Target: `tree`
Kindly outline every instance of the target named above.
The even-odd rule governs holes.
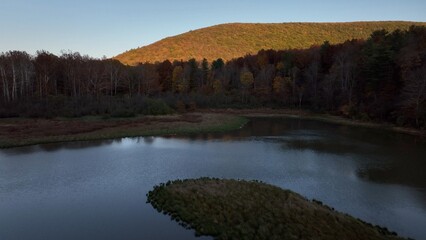
[[[282,95],[284,88],[284,78],[280,76],[276,76],[273,81],[273,85],[272,86],[273,92],[276,98],[280,98]]]
[[[290,69],[290,73],[289,79],[290,77],[291,82],[290,86],[292,87],[292,94],[293,101],[292,99],[293,104],[296,104],[296,97],[297,97],[300,109],[303,97],[304,89],[303,87],[302,89],[302,82],[300,78],[300,69],[296,66],[294,66],[294,67]]]
[[[0,75],[2,90],[3,100],[6,102],[12,101],[16,101],[22,98],[26,98],[32,94],[33,80],[33,76],[34,70],[31,56],[25,52],[15,51],[11,51],[0,55]]]
[[[222,93],[223,90],[222,83],[219,79],[217,79],[213,81],[213,85],[212,87],[215,94],[218,94]]]
[[[281,61],[277,63],[276,66],[276,70],[277,74],[281,76],[285,76],[286,70],[284,62]]]
[[[56,75],[56,70],[58,67],[58,58],[54,55],[46,51],[38,51],[35,60],[35,67],[36,81],[38,92],[38,96],[41,98],[46,97],[52,94],[57,95],[58,93],[58,79]]]
[[[23,98],[25,98],[32,94],[33,80],[33,75],[34,73],[32,59],[28,53],[19,51],[11,51],[1,55],[0,61],[0,76],[2,80],[3,94],[3,98],[6,102],[13,101],[17,101]]]
[[[172,79],[173,67],[172,63],[168,60],[166,60],[159,64],[158,65],[158,69],[157,69],[159,76],[159,80],[163,91],[165,92],[172,91]]]
[[[204,58],[202,61],[201,66],[201,86],[203,86],[208,82],[209,76],[209,64],[207,60],[207,59]]]
[[[318,108],[319,102],[318,95],[318,91],[319,71],[319,60],[318,58],[314,58],[307,68],[305,69],[304,73],[304,77],[305,77],[307,81],[307,85],[309,88],[309,93],[313,107]]]
[[[332,65],[333,61],[333,57],[334,53],[333,52],[333,48],[329,41],[325,41],[320,47],[319,51],[320,57],[320,67],[322,72],[324,73],[328,72]]]
[[[161,87],[159,79],[159,75],[157,71],[156,70],[156,66],[152,64],[145,64],[141,65],[141,70],[140,75],[141,73],[142,84],[143,94],[148,96],[152,95],[157,94],[161,91]]]
[[[249,90],[253,87],[254,79],[252,72],[249,71],[247,67],[244,67],[241,72],[240,75],[240,81],[242,85],[243,89],[242,100],[243,104],[247,102]]]
[[[103,94],[109,92],[107,91],[109,84],[109,83],[107,75],[106,66],[101,60],[95,59],[91,59],[90,57],[86,57],[86,75],[88,80],[86,85],[85,86],[86,93],[90,95],[95,96],[98,98]],[[141,88],[139,82],[139,94]]]
[[[387,32],[383,30],[372,33],[371,38],[366,43],[363,49],[362,69],[363,87],[363,101],[366,105],[368,114],[374,118],[382,120],[387,118],[394,109],[394,96],[398,94],[398,88],[394,88],[399,85],[397,84],[395,76],[399,75],[394,60],[395,53],[389,43],[389,37]]]
[[[185,79],[187,79],[189,87],[189,91],[195,91],[200,85],[199,71],[197,70],[199,70],[197,61],[193,58],[188,61],[188,62],[185,66],[186,71],[185,72]]]
[[[181,67],[183,66],[176,66],[173,71],[172,78],[172,87],[174,92],[183,93],[187,91],[187,82],[185,78],[184,77],[184,69]]]
[[[112,96],[117,95],[117,90],[121,81],[122,81],[122,65],[118,60],[108,59],[109,60],[105,60],[105,61],[107,65],[107,71],[109,76],[110,82],[110,95]]]
[[[225,65],[223,59],[219,58],[219,59],[213,61],[212,64],[212,70],[221,70],[224,66]]]
[[[253,75],[247,68],[244,68],[241,72],[240,76],[240,80],[242,85],[244,89],[249,89],[253,87],[254,80]]]
[[[9,102],[11,99],[9,86],[9,82],[7,74],[7,64],[8,60],[6,55],[5,54],[1,54],[0,57],[0,75],[2,91],[3,99],[4,102]]]
[[[84,63],[83,58],[78,52],[72,53],[74,52],[63,52],[61,57],[59,58],[62,63],[63,69],[63,76],[65,79],[65,89],[68,90],[69,95],[75,97],[82,95],[83,81],[83,75],[82,77],[83,67]]]
[[[222,59],[220,58],[218,59],[213,61],[212,64],[211,70],[212,74],[211,78],[214,79],[222,79],[223,77],[223,73],[224,63]]]
[[[418,128],[425,124],[426,116],[426,64],[421,67],[407,74],[406,79],[405,87],[403,88],[402,95],[403,99],[402,106],[405,111],[405,116],[411,116],[415,119],[415,123]]]
[[[337,79],[340,84],[340,88],[342,95],[346,96],[347,101],[349,105],[352,105],[353,95],[353,91],[355,83],[356,75],[356,70],[357,66],[356,66],[354,54],[359,50],[352,46],[348,46],[348,47],[342,50],[336,55],[336,59],[332,69],[334,66],[333,70],[337,71]]]

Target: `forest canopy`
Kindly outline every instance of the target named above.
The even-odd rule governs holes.
[[[166,38],[149,45],[127,51],[113,58],[131,66],[140,63],[162,61],[169,59],[170,61],[179,60],[187,60],[193,58],[200,61],[204,58],[211,61],[221,58],[227,61],[249,54],[256,54],[259,50],[264,49],[284,50],[293,49],[303,49],[311,47],[313,45],[320,45],[326,40],[333,44],[337,44],[342,43],[349,39],[367,39],[372,32],[383,29],[390,32],[398,29],[403,30],[407,30],[411,25],[426,26],[426,23],[420,22],[392,21],[369,21],[365,22],[305,23],[290,22],[292,23],[236,23],[222,24],[190,31],[182,34]]]
[[[349,40],[340,44],[332,44],[328,42],[305,49],[281,50],[261,50],[255,55],[248,55],[225,62],[220,58],[212,61],[191,59],[187,61],[166,61],[154,63],[145,63],[134,66],[127,66],[114,59],[96,59],[73,52],[65,52],[58,56],[45,51],[39,51],[35,56],[19,51],[0,53],[0,117],[77,117],[86,115],[129,116],[137,114],[158,114],[197,108],[221,108],[225,107],[242,108],[252,108],[264,106],[276,108],[296,108],[336,114],[356,119],[389,122],[402,126],[425,128],[426,124],[426,27],[413,26],[406,30],[398,30],[391,32],[380,30],[373,32],[367,40]]]

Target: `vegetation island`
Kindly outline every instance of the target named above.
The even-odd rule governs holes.
[[[311,201],[294,192],[257,181],[250,181],[206,178],[178,180],[156,186],[147,195],[147,202],[160,212],[166,214],[186,228],[195,230],[196,235],[205,235],[212,236],[216,239],[278,239],[282,240],[301,239],[333,239],[360,240],[401,239],[397,234],[379,226],[374,226],[361,220],[336,211],[316,200]]]

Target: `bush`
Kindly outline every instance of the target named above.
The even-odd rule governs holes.
[[[180,113],[182,113],[186,112],[186,107],[185,103],[181,100],[178,100],[176,103],[176,107],[175,105],[176,110]]]
[[[129,109],[117,109],[119,110],[115,110],[112,114],[111,112],[111,117],[116,118],[128,118],[135,117],[136,115],[136,114],[133,110]]]
[[[189,111],[193,111],[192,112],[197,110],[197,105],[195,101],[191,101],[189,104]]]
[[[143,114],[148,115],[164,115],[171,114],[174,112],[163,100],[159,99],[152,99],[148,98],[144,100]]]

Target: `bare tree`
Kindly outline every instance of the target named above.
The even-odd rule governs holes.
[[[1,55],[0,62],[0,76],[2,80],[3,92],[3,96],[5,101],[14,101],[27,96],[33,92],[31,88],[32,84],[33,66],[31,56],[25,52],[15,51],[11,51]]]
[[[355,71],[356,66],[354,62],[353,53],[353,49],[349,47],[349,48],[343,50],[337,55],[333,66],[331,71],[335,71],[337,74],[337,79],[340,83],[340,88],[342,93],[346,94],[349,104],[351,104],[352,100],[353,89],[355,82]]]
[[[82,74],[83,68],[82,70],[83,61],[82,57],[79,53],[75,52],[76,53],[70,52],[63,52],[61,57],[60,59],[62,60],[64,68],[64,76],[66,80],[66,88],[70,91],[70,95],[74,97],[80,96],[82,91],[82,83],[80,75]]]
[[[10,95],[9,85],[7,73],[7,57],[6,55],[2,53],[0,56],[0,77],[2,81],[3,96],[3,100],[6,102],[8,102],[11,100]]]
[[[103,61],[105,61],[107,65],[107,69],[108,75],[110,82],[109,91],[110,89],[110,95],[112,96],[117,95],[117,91],[119,84],[122,79],[122,66],[120,62],[117,60],[110,59],[106,60]]]

